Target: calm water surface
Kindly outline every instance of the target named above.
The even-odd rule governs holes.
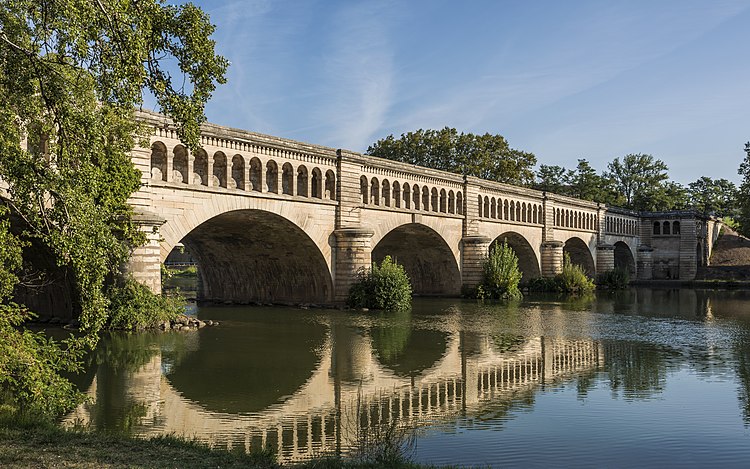
[[[570,301],[530,295],[523,302],[509,306],[457,300],[415,300],[412,312],[392,314],[254,307],[200,307],[197,316],[220,321],[220,325],[195,331],[158,334],[111,335],[91,358],[89,371],[77,380],[92,399],[65,419],[87,423],[96,428],[147,436],[172,433],[198,439],[220,447],[274,447],[285,462],[333,452],[345,453],[363,432],[393,423],[414,432],[416,443],[411,453],[417,461],[440,464],[515,467],[726,466],[747,467],[750,457],[750,292],[637,289]]]

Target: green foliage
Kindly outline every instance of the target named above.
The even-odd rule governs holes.
[[[630,279],[629,276],[629,272],[625,269],[616,268],[599,274],[597,281],[598,286],[614,290],[618,290],[627,288]]]
[[[668,167],[663,161],[659,160],[648,154],[628,154],[622,160],[615,158],[608,166],[608,170],[602,176],[610,181],[616,191],[623,195],[625,208],[636,210],[666,210],[671,209],[662,205],[667,198],[667,193],[676,193],[676,187],[668,187],[666,183],[668,179],[667,171]]]
[[[595,290],[595,285],[592,279],[588,277],[581,266],[572,263],[568,254],[565,253],[562,272],[554,277],[548,278],[543,277],[532,279],[529,284],[529,289],[533,291],[565,293],[572,294],[589,294]]]
[[[736,211],[736,194],[737,188],[733,183],[725,179],[718,179],[714,180],[708,177],[704,176],[688,185],[688,189],[690,198],[690,206],[694,209],[703,213],[718,216],[732,216]]]
[[[184,313],[184,302],[181,298],[155,295],[146,287],[128,276],[121,286],[114,286],[110,287],[108,295],[111,300],[110,307],[110,315],[107,327],[111,329],[118,329],[133,330],[156,326],[161,322],[171,320]]]
[[[491,249],[489,255],[482,264],[483,271],[482,284],[477,288],[476,297],[482,299],[520,299],[522,295],[518,287],[522,274],[518,266],[518,257],[505,239],[502,244],[495,243]]]
[[[0,266],[0,288],[4,295],[20,282],[16,272],[18,248],[32,245],[65,271],[83,334],[68,343],[66,352],[56,351],[54,344],[15,330],[22,326],[21,309],[9,304],[7,297],[0,297],[3,343],[14,343],[25,351],[29,363],[39,367],[39,380],[53,384],[37,388],[32,381],[16,380],[12,388],[15,400],[36,399],[48,412],[60,411],[70,403],[65,382],[54,378],[56,372],[75,362],[77,355],[71,351],[94,346],[108,319],[108,288],[133,248],[145,240],[132,221],[128,197],[139,188],[141,173],[131,163],[130,151],[146,131],[133,118],[133,110],[141,104],[144,91],[154,96],[160,108],[177,122],[179,134],[189,148],[197,148],[204,105],[218,83],[223,83],[227,61],[214,53],[215,44],[209,38],[214,29],[203,12],[193,5],[166,5],[158,0],[131,2],[79,2],[44,0],[20,0],[4,3],[0,11],[0,178],[8,187],[4,203],[11,211],[0,213],[0,257],[13,260]],[[8,221],[12,215],[17,231],[9,232]],[[177,69],[181,75],[173,84],[171,74]]]
[[[23,415],[36,415],[41,417],[50,418],[69,410],[81,402],[83,396],[76,391],[72,383],[60,376],[60,372],[74,372],[79,370],[78,360],[81,356],[80,349],[69,341],[61,344],[46,336],[41,332],[33,332],[20,328],[24,321],[33,317],[26,309],[12,304],[0,304],[0,402],[10,406],[17,413]]]
[[[745,144],[745,151],[747,155],[741,164],[738,170],[738,174],[742,177],[737,193],[738,214],[736,219],[739,223],[740,233],[746,236],[750,236],[750,142]]]
[[[376,142],[368,148],[367,154],[374,156],[422,166],[516,185],[527,186],[533,182],[534,174],[532,169],[537,160],[533,154],[511,148],[508,143],[501,135],[460,133],[454,128],[445,127],[441,130],[419,130],[402,134],[399,139],[391,135]]]
[[[569,171],[560,166],[552,165],[553,166],[541,164],[536,174],[537,179],[534,185],[534,187],[538,190],[564,195],[568,195],[568,191]]]
[[[390,256],[386,256],[379,265],[374,261],[370,270],[362,269],[358,272],[356,281],[351,285],[348,301],[349,307],[391,310],[399,310],[411,307],[411,295],[412,291],[409,279],[402,266],[393,261]]]

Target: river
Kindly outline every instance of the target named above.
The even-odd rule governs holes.
[[[451,299],[415,299],[412,312],[390,313],[242,306],[197,307],[198,318],[219,321],[220,325],[184,332],[108,335],[89,358],[87,370],[75,382],[92,398],[65,419],[99,429],[146,436],[173,434],[194,438],[218,447],[254,449],[271,445],[286,463],[327,454],[345,454],[362,445],[365,436],[391,429],[410,443],[407,451],[417,462],[495,467],[746,466],[750,454],[750,291],[714,291],[638,288],[573,299],[531,295],[518,303],[500,304]]]

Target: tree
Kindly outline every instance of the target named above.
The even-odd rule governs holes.
[[[568,195],[569,190],[568,186],[568,182],[570,178],[570,172],[563,167],[555,165],[540,165],[539,169],[536,174],[537,180],[533,186],[538,190],[564,195]]]
[[[663,161],[656,159],[651,155],[645,154],[627,154],[622,160],[615,158],[608,166],[608,170],[602,175],[611,181],[615,189],[623,196],[626,208],[637,210],[649,210],[658,209],[655,202],[659,199],[662,192],[666,190],[665,184],[668,179],[667,171],[668,167]]]
[[[740,185],[737,192],[738,218],[740,225],[740,232],[746,236],[750,236],[750,142],[745,143],[745,151],[747,155],[738,169],[738,173],[742,178]]]
[[[735,193],[737,189],[733,183],[725,179],[719,179],[715,180],[704,176],[687,185],[690,199],[690,206],[696,210],[708,214],[720,216],[733,216],[735,212]]]
[[[569,180],[570,188],[570,196],[590,201],[605,202],[605,196],[604,181],[602,177],[598,175],[594,169],[586,159],[578,159],[578,163],[576,169],[570,172]]]
[[[454,128],[445,127],[441,130],[419,130],[403,134],[398,138],[391,135],[379,140],[369,147],[366,153],[374,156],[435,169],[463,174],[516,185],[529,186],[534,178],[533,166],[537,163],[534,154],[510,148],[507,142],[501,135],[460,133]]]
[[[11,357],[0,356],[0,386],[19,404],[38,404],[42,411],[57,412],[72,402],[69,393],[56,393],[58,375],[85,346],[93,347],[108,319],[109,287],[133,247],[143,240],[130,220],[129,196],[139,188],[140,174],[133,166],[129,153],[145,130],[133,119],[133,109],[142,103],[144,91],[153,94],[161,110],[176,120],[179,135],[189,148],[197,148],[204,105],[218,83],[223,83],[227,60],[215,54],[213,41],[209,39],[214,30],[204,12],[192,5],[165,5],[158,0],[132,2],[57,0],[21,0],[5,3],[0,11],[0,178],[8,186],[1,203],[7,208],[0,215],[0,237],[7,237],[12,245],[23,247],[23,261],[0,264],[0,278],[12,280],[14,290],[22,287],[25,274],[35,258],[44,257],[69,280],[83,335],[67,341],[62,354],[55,344],[33,339],[17,327],[30,313],[12,303],[9,295],[0,296],[0,343],[15,344],[22,355],[26,350],[47,373],[39,374],[42,386],[25,385]],[[7,224],[12,218],[14,230]]]

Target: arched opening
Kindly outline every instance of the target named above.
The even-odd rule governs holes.
[[[308,170],[304,165],[300,165],[297,169],[297,186],[296,195],[304,197],[308,197]]]
[[[445,190],[446,189],[441,189],[440,194],[439,211],[442,213],[447,213],[447,194]]]
[[[275,161],[271,160],[267,162],[266,169],[266,182],[267,192],[274,193],[278,193],[278,167]]]
[[[484,198],[483,205],[483,215],[486,219],[490,217],[490,206],[489,199],[486,195]]]
[[[656,221],[653,225],[653,234],[656,235],[660,235],[661,233],[661,226],[660,222]]]
[[[182,241],[198,262],[200,279],[199,299],[227,301],[238,303],[254,302],[325,303],[330,301],[332,290],[331,276],[326,262],[320,250],[305,232],[288,220],[273,213],[256,210],[237,210],[211,218],[191,231]]]
[[[453,214],[455,214],[455,195],[454,193],[451,189],[448,193],[448,213]]]
[[[478,211],[477,215],[478,217],[482,217],[483,215],[483,200],[481,195],[478,195],[477,204],[478,202]]]
[[[198,149],[195,153],[195,157],[193,167],[193,184],[208,186],[208,156],[206,152],[202,149]]]
[[[150,169],[151,175],[151,179],[165,181],[167,180],[167,150],[165,145],[161,142],[154,142],[151,147]]]
[[[220,152],[216,152],[213,157],[213,187],[227,187],[227,159],[224,153]]]
[[[431,211],[434,212],[438,212],[439,210],[439,197],[437,189],[433,187],[431,191]]]
[[[251,189],[257,192],[261,192],[262,188],[262,163],[256,156],[250,160],[250,179]]]
[[[420,210],[420,195],[421,193],[418,185],[415,184],[413,187],[413,201],[414,209],[416,210]]]
[[[464,211],[464,207],[462,191],[461,193],[460,191],[456,193],[456,213],[459,215],[463,215]]]
[[[184,146],[178,144],[173,151],[174,156],[173,159],[173,170],[172,181],[178,183],[188,183],[188,159],[187,152]]]
[[[422,208],[425,212],[430,210],[430,194],[429,189],[427,186],[423,186],[422,189]]]
[[[362,203],[366,205],[369,203],[369,196],[368,181],[366,176],[361,176],[360,179],[360,190],[362,198]]]
[[[327,170],[325,178],[325,183],[326,199],[332,200],[336,200],[336,176],[332,170]]]
[[[497,218],[497,212],[496,208],[497,204],[497,201],[494,197],[490,199],[490,218],[495,219]]]
[[[581,266],[586,274],[591,277],[595,276],[596,272],[593,256],[585,242],[579,238],[575,237],[567,240],[564,245],[563,252],[569,255],[571,263],[577,265]]]
[[[506,241],[508,245],[513,250],[518,258],[518,267],[522,274],[521,282],[525,283],[534,278],[541,277],[540,265],[536,255],[530,243],[520,234],[513,232],[505,232],[496,238],[489,247],[493,249],[497,244],[501,244]]]
[[[382,182],[382,199],[381,199],[384,206],[389,207],[390,207],[390,184],[388,180],[384,179]]]
[[[379,263],[388,254],[403,266],[411,281],[414,295],[456,295],[460,292],[461,280],[459,269],[452,251],[440,235],[432,229],[420,224],[412,223],[396,228],[383,237],[372,252],[372,260]]]
[[[411,208],[410,200],[411,202],[411,189],[409,184],[408,183],[404,183],[403,188],[403,206],[406,210]]]
[[[311,176],[311,197],[321,199],[323,198],[322,187],[322,174],[319,168],[313,168]]]
[[[282,169],[282,194],[290,195],[294,195],[294,172],[293,168],[291,164],[287,162],[283,164]]]
[[[670,233],[670,222],[666,221],[664,221],[662,227],[662,233],[665,235],[669,235]]]
[[[244,158],[240,155],[235,155],[232,159],[232,169],[231,173],[232,181],[230,188],[234,188],[244,190],[245,180],[244,182],[245,165]]]
[[[615,269],[625,270],[629,273],[631,278],[634,278],[636,271],[635,259],[628,245],[625,242],[619,241],[614,244],[614,263]]]
[[[672,234],[676,235],[679,234],[680,234],[680,222],[678,221],[674,221],[672,227]]]
[[[371,191],[370,198],[370,203],[374,205],[380,205],[380,189],[379,182],[377,178],[372,178],[370,182],[371,186],[370,193]]]
[[[393,204],[396,208],[400,208],[401,206],[401,187],[399,182],[398,181],[394,181],[392,190],[393,192]]]

